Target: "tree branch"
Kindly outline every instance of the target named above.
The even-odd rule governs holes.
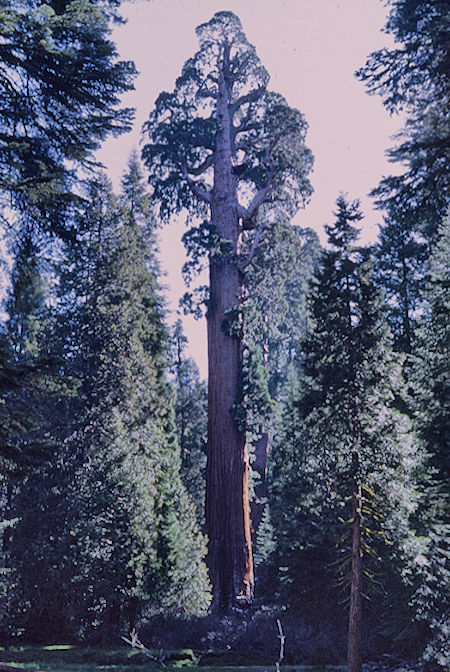
[[[234,126],[233,129],[234,137],[236,137],[239,133],[248,132],[257,129],[258,127],[256,123],[249,123],[245,120],[238,125],[239,126]]]
[[[211,205],[211,194],[207,191],[203,189],[190,177],[186,164],[184,163],[182,166],[182,175],[186,180],[193,193],[201,200]]]
[[[195,167],[190,167],[186,165],[187,174],[191,175],[198,176],[205,172],[208,168],[212,166],[213,162],[213,154],[210,154],[199,166]]]
[[[164,661],[165,661],[165,657],[162,649],[160,649],[159,656],[155,656],[146,646],[142,644],[137,635],[137,634],[134,628],[130,634],[130,638],[123,636],[120,638],[128,644],[133,648],[140,650],[145,656],[158,663],[165,672],[167,671],[167,666]]]
[[[247,152],[253,148],[254,144],[251,142],[240,142],[234,146],[235,151],[240,151]],[[243,129],[246,130],[251,130],[250,128],[248,129]]]
[[[233,116],[237,110],[243,105],[251,102],[255,102],[262,96],[265,91],[265,87],[259,87],[258,89],[254,89],[247,94],[244,95],[237,99],[234,103],[230,104],[230,111]]]
[[[254,257],[259,244],[260,239],[264,229],[266,227],[266,223],[264,221],[257,230],[254,237],[249,254],[248,253],[247,257],[242,263],[238,264],[238,268],[242,273],[247,266],[251,263]]]
[[[238,204],[238,210],[239,216],[243,219],[244,223],[243,228],[248,230],[254,228],[254,225],[249,225],[255,216],[260,206],[269,199],[272,193],[274,173],[275,173],[271,153],[282,136],[280,132],[266,148],[265,153],[265,159],[269,166],[269,173],[266,184],[260,189],[252,200],[250,204],[246,209]]]
[[[251,121],[251,117],[248,113],[246,116],[242,118],[238,125],[232,127],[233,133],[233,138],[236,139],[237,135],[244,132],[248,132],[252,130],[258,129],[258,123]]]
[[[237,210],[239,219],[240,219],[244,220],[246,216],[247,212],[246,208],[244,208],[241,204],[237,203]]]
[[[255,227],[246,225],[253,220],[260,206],[270,198],[273,186],[273,172],[270,171],[268,179],[266,183],[256,194],[247,208],[245,208],[238,203],[238,214],[243,220],[244,224],[243,228],[248,230]]]

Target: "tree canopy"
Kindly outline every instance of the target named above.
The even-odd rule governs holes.
[[[311,154],[304,144],[306,123],[300,112],[288,107],[283,97],[268,90],[269,75],[259,60],[254,47],[248,43],[238,18],[230,12],[218,12],[211,21],[196,28],[201,49],[183,65],[182,75],[177,79],[174,91],[161,93],[144,128],[150,138],[143,151],[144,160],[149,170],[153,196],[160,205],[164,218],[185,208],[201,216],[205,214],[204,203],[210,203],[214,165],[219,161],[217,142],[218,127],[226,128],[232,159],[232,174],[236,180],[239,199],[239,215],[244,221],[245,228],[254,226],[252,219],[262,203],[277,200],[291,214],[312,191],[306,177],[312,165]],[[217,103],[222,95],[221,106]]]
[[[109,134],[117,135],[131,128],[133,110],[120,108],[120,95],[132,88],[136,71],[133,63],[119,60],[115,44],[110,40],[111,22],[119,20],[116,1],[83,0],[44,2],[37,0],[2,0],[0,4],[0,60],[2,67],[0,82],[0,190],[13,196],[14,205],[27,210],[28,217],[35,215],[35,226],[50,226],[62,234],[69,224],[57,213],[75,198],[71,188],[78,167],[93,164],[95,151]]]

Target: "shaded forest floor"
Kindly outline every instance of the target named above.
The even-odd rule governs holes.
[[[26,671],[53,672],[97,672],[101,669],[105,672],[162,672],[160,664],[147,658],[141,652],[125,648],[115,648],[84,647],[64,645],[41,646],[14,646],[0,649],[0,672]],[[257,672],[273,672],[275,668],[274,661],[268,661],[264,664],[254,665],[247,661],[246,655],[217,650],[212,650],[202,653],[195,653],[189,649],[165,651],[167,672],[176,672],[182,668],[189,668],[190,672],[200,669],[204,672],[242,670]],[[369,663],[364,666],[364,672],[421,672],[423,666],[386,658],[383,662]],[[345,665],[281,665],[282,672],[344,672]]]
[[[161,665],[151,660],[138,651],[123,648],[117,649],[59,645],[46,647],[30,646],[0,648],[0,672],[12,672],[12,669],[55,672],[91,672],[102,670],[109,672],[161,672]],[[175,672],[183,668],[189,668],[192,672],[200,667],[203,672],[211,672],[215,670],[252,670],[260,672],[269,671],[275,668],[275,664],[257,665],[245,665],[245,655],[240,659],[241,664],[227,665],[232,657],[225,652],[211,650],[202,654],[196,654],[190,649],[173,651],[165,651],[165,663],[170,672]],[[308,672],[322,672],[325,666],[283,666],[284,672],[292,672],[296,670],[308,670]],[[344,668],[335,665],[327,669],[339,670]]]

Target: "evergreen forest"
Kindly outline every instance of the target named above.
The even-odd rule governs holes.
[[[302,665],[339,665],[351,672],[439,672],[450,668],[449,436],[450,392],[450,0],[386,0],[387,32],[394,46],[369,53],[355,75],[360,87],[381,100],[388,114],[402,113],[405,127],[387,151],[394,168],[371,191],[382,224],[374,244],[362,243],[365,220],[360,201],[339,192],[321,244],[316,221],[307,229],[291,221],[300,207],[306,210],[314,188],[314,148],[308,141],[308,119],[270,86],[270,76],[236,13],[223,9],[196,28],[197,49],[180,68],[172,89],[149,101],[139,151],[132,152],[117,189],[96,156],[104,140],[130,132],[136,111],[121,104],[139,74],[133,62],[122,60],[112,30],[123,21],[119,0],[0,0],[0,271],[2,279],[0,322],[0,670],[82,670],[118,665],[117,671],[172,670],[183,665],[272,669]],[[176,321],[170,316],[158,236],[177,216],[185,219],[185,290]],[[182,313],[207,321],[208,378],[204,381],[188,349]]]

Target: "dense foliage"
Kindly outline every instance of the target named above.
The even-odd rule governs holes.
[[[77,223],[78,237],[68,245],[60,269],[56,308],[50,313],[52,348],[60,357],[59,377],[74,381],[76,391],[68,398],[59,398],[49,423],[54,446],[52,457],[13,486],[8,516],[15,520],[8,546],[8,561],[18,577],[18,587],[10,586],[10,627],[34,639],[44,636],[64,638],[83,635],[110,638],[126,627],[133,628],[143,611],[165,609],[191,613],[204,609],[208,603],[208,586],[203,557],[205,550],[193,507],[180,478],[181,461],[166,375],[166,336],[154,248],[154,224],[136,159],[132,159],[123,183],[123,194],[117,200],[104,176],[89,183],[85,209]],[[23,349],[30,348],[24,332]]]
[[[118,107],[120,94],[132,88],[136,72],[133,64],[119,61],[115,45],[109,38],[112,21],[119,20],[115,8],[116,2],[89,0],[42,2],[38,0],[3,0],[0,4],[0,58],[2,70],[0,81],[0,189],[2,193],[12,195],[15,206],[21,208],[37,227],[48,228],[68,236],[70,230],[69,221],[61,215],[75,198],[72,188],[78,166],[93,162],[93,153],[109,134],[119,134],[130,129],[134,111]]]
[[[450,158],[449,112],[450,98],[449,80],[450,58],[448,35],[450,24],[450,9],[447,0],[390,0],[390,13],[386,29],[396,40],[396,48],[381,50],[370,55],[365,66],[357,74],[365,82],[369,92],[380,94],[389,112],[403,111],[407,119],[400,143],[389,152],[390,159],[406,168],[400,174],[384,178],[374,192],[379,206],[386,211],[385,223],[382,228],[379,249],[380,267],[392,312],[391,324],[399,349],[409,351],[413,348],[415,318],[421,302],[420,285],[427,272],[430,249],[437,239],[438,228],[449,204],[450,186],[448,166]]]
[[[416,471],[420,466],[420,454],[412,433],[411,423],[397,408],[396,398],[403,393],[399,359],[392,352],[380,294],[374,282],[370,251],[354,245],[359,231],[353,225],[362,218],[357,204],[349,204],[342,197],[337,201],[336,223],[327,227],[330,249],[323,253],[310,298],[311,332],[304,341],[301,368],[296,371],[292,367],[283,407],[283,423],[275,442],[270,481],[270,512],[273,529],[273,551],[268,563],[273,563],[280,596],[296,608],[306,609],[313,620],[324,612],[333,614],[338,624],[344,615],[338,605],[343,600],[346,605],[350,596],[352,529],[358,517],[361,537],[359,553],[362,558],[362,592],[370,601],[363,613],[371,614],[373,639],[389,623],[389,632],[402,632],[409,618],[408,587],[402,585],[401,573],[418,547],[413,530],[412,517],[417,507]],[[360,493],[357,513],[352,512],[352,491],[356,483]]]
[[[449,179],[449,90],[450,56],[448,36],[450,23],[450,9],[448,1],[391,0],[386,30],[396,38],[395,48],[382,50],[370,55],[365,66],[357,74],[365,81],[369,92],[380,94],[389,112],[404,111],[406,122],[400,144],[390,151],[391,160],[402,164],[402,171],[397,175],[384,178],[374,193],[386,214],[377,251],[378,282],[386,293],[389,319],[396,349],[407,354],[403,368],[409,389],[403,407],[415,421],[415,428],[424,445],[427,455],[426,468],[417,479],[424,492],[420,502],[416,524],[424,540],[422,577],[413,601],[416,611],[432,629],[433,636],[427,650],[427,657],[444,667],[450,663],[450,651],[444,643],[448,636],[448,605],[443,596],[449,582],[448,548],[445,540],[448,535],[448,472],[448,448],[442,448],[448,433],[449,412],[447,399],[448,325],[449,308],[447,292],[448,270],[444,258],[448,235]]]
[[[171,336],[172,351],[171,355],[173,380],[175,391],[175,419],[179,444],[181,452],[181,474],[183,482],[196,508],[198,520],[204,525],[206,450],[207,409],[207,391],[205,382],[201,380],[197,365],[194,360],[186,356],[185,351],[187,343],[187,339],[183,332],[182,321],[178,319],[173,328]]]

